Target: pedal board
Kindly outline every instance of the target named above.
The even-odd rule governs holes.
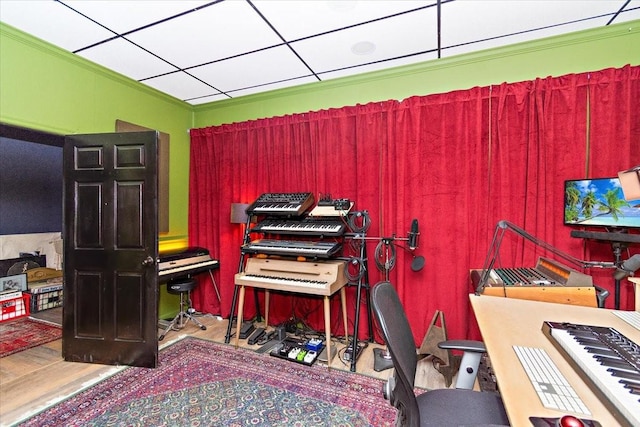
[[[323,344],[317,344],[317,340],[298,340],[294,338],[287,338],[270,351],[270,355],[283,359],[310,366],[318,359],[318,356],[324,346]]]

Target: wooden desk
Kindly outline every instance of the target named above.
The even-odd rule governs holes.
[[[253,263],[249,270],[255,270],[259,273],[268,272],[274,272],[280,277],[286,277],[297,280],[299,274],[310,273],[320,276],[324,275],[318,271],[325,271],[328,276],[334,279],[333,283],[328,287],[322,289],[309,287],[258,282],[246,283],[241,279],[242,273],[236,274],[236,286],[240,286],[235,346],[238,347],[243,314],[245,293],[245,286],[250,286],[256,288],[265,289],[265,324],[268,325],[268,317],[270,290],[282,291],[323,297],[324,301],[325,341],[328,367],[331,367],[331,346],[330,297],[338,291],[340,291],[343,320],[346,340],[348,341],[348,333],[345,286],[347,282],[344,275],[345,261],[301,262],[281,260],[264,260],[252,259]]]
[[[604,427],[619,425],[604,405],[594,394],[587,385],[541,331],[542,324],[545,320],[552,321],[566,321],[581,324],[613,327],[633,341],[640,344],[640,332],[613,314],[611,310],[525,300],[486,296],[470,295],[471,303],[497,379],[498,386],[512,426],[516,427],[521,426],[531,427],[529,416],[560,417],[566,413],[545,408],[540,401],[512,347],[516,345],[543,348],[548,354],[592,413],[591,419],[597,420]]]

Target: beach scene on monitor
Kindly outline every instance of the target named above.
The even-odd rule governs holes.
[[[599,178],[597,179],[571,180],[565,181],[564,208],[564,223],[568,225],[613,228],[640,228],[640,200],[626,200],[618,178]]]

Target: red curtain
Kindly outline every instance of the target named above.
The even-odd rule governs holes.
[[[611,251],[569,236],[570,229],[563,225],[563,180],[612,175],[640,163],[640,67],[628,67],[410,98],[402,102],[390,101],[191,130],[189,244],[207,247],[222,264],[216,275],[222,296],[220,305],[211,286],[200,286],[193,297],[197,309],[229,317],[243,233],[242,226],[230,223],[231,203],[251,203],[262,193],[307,192],[355,201],[355,210],[366,211],[371,221],[366,245],[371,286],[385,276],[375,265],[377,237],[406,237],[414,217],[420,224],[419,248],[414,253],[425,257],[426,267],[418,272],[411,271],[412,254],[402,249],[407,243],[398,239],[397,259],[389,278],[398,290],[407,311],[417,344],[421,342],[436,309],[444,312],[450,338],[478,337],[467,295],[471,291],[469,269],[482,268],[496,224],[505,219],[576,258],[611,259]],[[275,323],[293,317],[306,320],[311,326],[322,328],[321,300],[279,294],[271,300],[270,318]],[[503,264],[534,266],[539,249],[516,239],[506,239],[499,255]],[[355,289],[349,288],[349,328],[354,326]],[[610,269],[596,278],[596,284],[613,289]],[[360,339],[366,335],[366,305],[360,317]],[[245,317],[256,314],[252,298],[247,298]],[[340,313],[335,303],[334,331],[341,331]],[[626,286],[621,308],[629,307],[632,299]],[[348,246],[345,256],[356,255]]]

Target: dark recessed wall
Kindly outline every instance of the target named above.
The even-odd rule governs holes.
[[[62,232],[63,151],[61,141],[56,135],[41,141],[41,135],[7,132],[5,127],[0,135],[0,235],[48,232]],[[15,139],[24,137],[28,139]]]

